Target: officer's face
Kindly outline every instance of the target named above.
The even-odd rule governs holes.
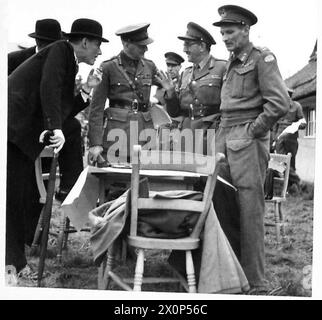
[[[181,65],[174,65],[176,64],[167,63],[167,71],[169,74],[172,80],[173,79],[178,78],[179,76],[179,72],[181,68]]]
[[[228,51],[237,53],[241,51],[245,46],[248,42],[249,28],[248,26],[230,25],[223,25],[221,28],[222,39],[225,44]]]
[[[84,56],[84,61],[81,61],[93,66],[97,57],[102,54],[102,52],[100,48],[101,43],[102,42],[96,39],[92,40],[85,38],[83,40],[85,45]]]
[[[137,60],[143,57],[144,57],[145,52],[148,50],[147,45],[141,45],[133,43],[128,43],[127,50],[127,54],[134,59],[138,59]]]
[[[198,63],[202,50],[200,42],[199,44],[198,42],[185,40],[183,46],[183,51],[186,53],[188,61],[194,63]]]

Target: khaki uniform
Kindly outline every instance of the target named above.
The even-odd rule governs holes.
[[[240,210],[240,234],[241,264],[251,286],[259,286],[264,285],[264,219],[265,207],[263,186],[269,158],[269,130],[279,118],[286,114],[289,108],[289,99],[286,87],[280,74],[275,57],[268,49],[258,48],[249,43],[238,56],[231,56],[227,64],[227,69],[224,79],[221,94],[221,106],[222,118],[219,129],[216,134],[216,152],[221,152],[226,155],[230,170],[233,185],[237,187]]]
[[[138,137],[143,129],[153,129],[153,125],[149,108],[149,102],[151,85],[155,84],[154,79],[157,69],[154,63],[150,60],[143,58],[136,62],[130,58],[122,51],[119,55],[102,63],[101,68],[103,73],[102,77],[102,81],[95,89],[90,107],[89,122],[89,140],[90,146],[103,146],[103,156],[105,157],[108,150],[116,141],[107,141],[107,136],[112,129],[122,129],[126,134],[126,139],[122,139],[119,142],[121,154],[129,156],[131,152],[133,143],[136,143],[135,138]],[[136,90],[132,86],[121,70],[125,70],[130,80],[134,83]],[[139,144],[146,144],[148,137],[143,136]],[[130,133],[130,122],[135,122],[132,126],[135,130]],[[104,110],[105,104],[107,99],[109,99],[109,107]]]
[[[188,151],[196,151],[197,146],[203,146],[203,152],[206,153],[207,139],[207,129],[215,129],[218,124],[220,116],[219,112],[220,100],[220,93],[222,84],[222,80],[225,69],[225,61],[216,59],[210,55],[209,59],[203,68],[195,70],[192,66],[185,69],[182,75],[179,87],[179,93],[174,95],[173,97],[165,97],[168,113],[173,117],[182,116],[182,122],[180,127],[182,130],[186,129],[192,129],[194,134],[196,129],[204,129],[204,135],[199,137],[202,141],[196,140],[199,138],[194,135],[194,147]]]

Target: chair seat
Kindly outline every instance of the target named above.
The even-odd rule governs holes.
[[[185,250],[192,250],[198,248],[200,240],[198,239],[188,237],[184,238],[174,239],[167,239],[151,238],[136,236],[127,236],[128,244],[132,246],[144,249],[152,249]]]

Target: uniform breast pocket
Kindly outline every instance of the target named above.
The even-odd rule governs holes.
[[[215,77],[204,79],[199,81],[199,84],[197,92],[197,97],[200,102],[204,105],[209,105],[220,104],[221,81],[221,78],[218,76],[219,77]]]
[[[141,82],[141,85],[143,96],[144,101],[147,101],[149,99],[151,86],[152,84],[152,78],[142,78],[140,82]]]
[[[250,66],[239,68],[234,69],[234,73],[233,73],[231,81],[232,81],[232,85],[231,96],[235,98],[240,98],[246,96],[248,92],[250,92],[255,86],[255,65],[250,65]]]
[[[115,80],[110,82],[111,90],[113,92],[120,93],[129,92],[127,91],[131,90],[129,83],[122,79],[113,79]]]

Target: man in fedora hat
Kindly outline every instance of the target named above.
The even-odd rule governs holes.
[[[257,21],[257,17],[247,9],[233,5],[226,5],[217,9],[222,19],[213,25],[220,27],[222,38],[230,55],[223,81],[220,110],[222,114],[220,126],[216,134],[216,152],[221,152],[225,154],[228,162],[233,184],[238,190],[238,198],[240,210],[240,231],[241,263],[253,292],[263,291],[267,290],[264,274],[264,215],[265,211],[264,190],[264,181],[269,158],[269,147],[270,129],[279,118],[286,114],[289,108],[289,100],[286,88],[278,68],[275,56],[269,49],[254,46],[249,39],[250,26],[254,25]]]
[[[157,73],[157,69],[153,61],[149,60],[144,57],[148,47],[153,41],[148,34],[149,23],[142,23],[124,27],[117,31],[116,35],[120,37],[124,49],[116,56],[103,62],[100,67],[103,73],[102,78],[102,82],[95,88],[90,106],[89,123],[89,129],[88,133],[90,146],[89,153],[89,157],[92,162],[101,159],[101,166],[107,165],[108,161],[106,160],[109,155],[114,158],[123,159],[121,161],[128,161],[131,153],[133,141],[140,136],[140,140],[134,143],[144,144],[148,141],[148,137],[144,136],[144,129],[154,129],[150,112],[150,92],[152,84],[160,84],[154,79]],[[119,130],[123,135],[119,139],[115,148],[115,137],[110,137],[110,134]],[[104,110],[107,98],[109,101],[109,107]]]
[[[175,91],[178,92],[179,90],[179,83],[181,76],[180,72],[183,61],[184,63],[184,58],[183,58],[178,54],[174,52],[166,52],[164,55],[168,73],[173,82],[175,87]],[[156,92],[155,97],[157,99],[160,104],[165,105],[165,102],[164,97],[165,91],[164,89],[159,87]]]
[[[185,69],[182,75],[179,87],[179,92],[175,92],[172,81],[168,82],[167,93],[165,97],[168,112],[172,117],[183,116],[182,129],[190,129],[192,133],[191,140],[184,146],[190,149],[185,151],[207,153],[207,143],[212,138],[206,134],[208,129],[215,129],[219,120],[220,93],[225,65],[225,61],[217,59],[210,54],[211,46],[216,44],[212,35],[204,28],[194,22],[188,22],[186,35],[177,37],[183,41],[183,50],[186,54],[188,59],[193,65]],[[203,140],[196,142],[195,129],[200,129],[204,131],[204,135],[199,137]],[[165,77],[159,81],[168,81]]]
[[[35,27],[35,32],[29,34],[30,37],[35,39],[37,45],[35,46],[21,50],[14,51],[8,54],[8,76],[22,63],[34,54],[45,47],[51,43],[62,39],[62,34],[60,25],[58,21],[54,19],[43,19],[41,20],[37,20]]]
[[[74,93],[75,77],[78,67],[78,63],[82,62],[93,65],[97,56],[101,54],[100,42],[108,42],[102,35],[102,25],[96,21],[88,19],[78,19],[72,23],[71,32],[67,34],[69,41],[63,40],[57,41],[47,46],[31,57],[17,68],[8,78],[8,133],[7,156],[7,197],[6,220],[6,265],[13,265],[18,272],[26,267],[27,263],[24,251],[25,233],[24,207],[28,200],[29,178],[34,170],[34,162],[44,147],[44,137],[47,132],[53,132],[48,144],[59,152],[65,144],[65,137],[62,130],[65,120],[75,115],[88,105],[88,97],[90,90],[100,82],[100,75],[90,72],[87,81],[82,88],[82,92],[75,97]]]

